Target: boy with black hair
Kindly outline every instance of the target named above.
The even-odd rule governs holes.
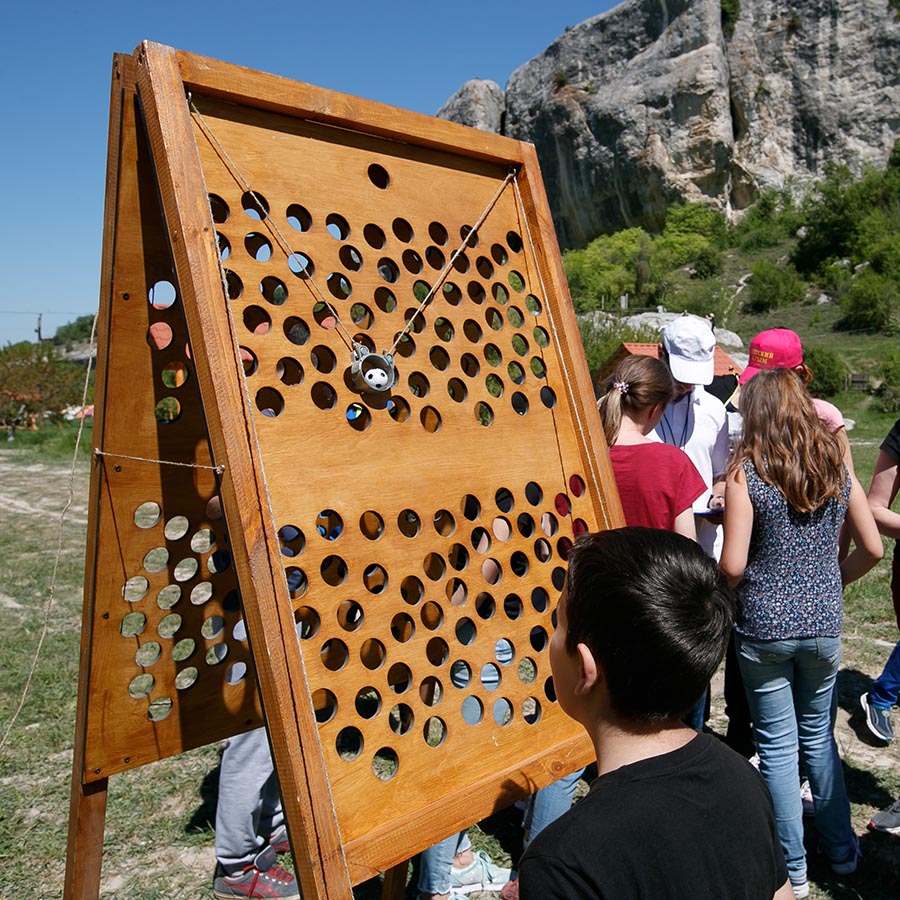
[[[520,900],[575,898],[730,900],[793,900],[770,797],[761,777],[747,761],[714,738],[683,725],[682,718],[701,695],[722,658],[732,627],[735,602],[722,573],[695,542],[671,532],[632,526],[582,537],[570,553],[567,579],[558,604],[556,628],[549,648],[556,697],[565,712],[585,727],[595,747],[599,774],[586,797],[534,839],[518,867]]]

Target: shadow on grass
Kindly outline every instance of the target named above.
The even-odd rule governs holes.
[[[185,834],[195,834],[199,832],[214,832],[218,792],[220,765],[216,766],[209,770],[202,780],[199,791],[201,801],[199,806],[194,811],[184,827]],[[218,757],[221,761],[221,750]]]

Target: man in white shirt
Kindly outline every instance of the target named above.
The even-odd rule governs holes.
[[[692,461],[709,489],[694,502],[698,542],[708,555],[717,559],[721,548],[721,515],[708,515],[724,508],[725,471],[729,452],[729,435],[726,409],[723,403],[703,388],[714,380],[714,365],[715,337],[709,322],[694,315],[685,314],[669,322],[662,330],[660,358],[667,363],[676,382],[677,396],[667,407],[654,433],[657,439],[682,449]]]

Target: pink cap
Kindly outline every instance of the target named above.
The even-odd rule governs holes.
[[[763,369],[786,368],[795,368],[803,364],[803,350],[800,338],[794,331],[783,328],[775,328],[757,334],[750,342],[748,364],[739,378],[739,384],[743,385]]]

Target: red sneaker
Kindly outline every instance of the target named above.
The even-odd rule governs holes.
[[[260,852],[250,865],[239,872],[229,875],[222,873],[214,877],[213,893],[217,900],[231,900],[231,898],[258,898],[258,900],[301,900],[295,877],[276,863],[276,853],[271,845]]]

